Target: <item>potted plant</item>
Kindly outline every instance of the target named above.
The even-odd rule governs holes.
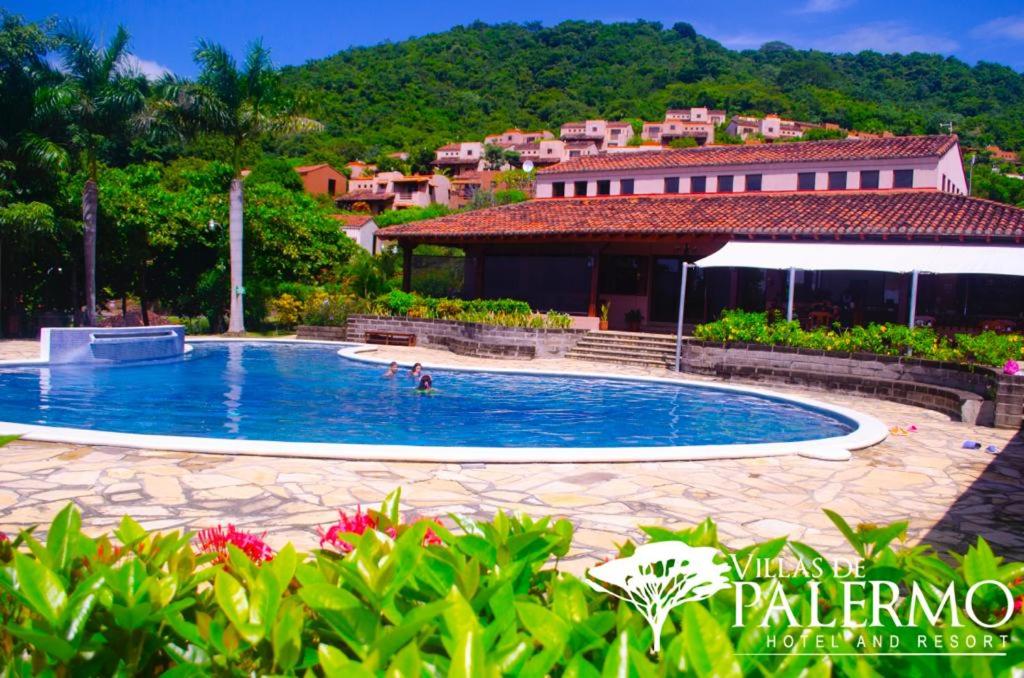
[[[643,315],[639,309],[632,309],[625,314],[625,319],[627,323],[628,330],[635,332],[639,331],[643,320]]]
[[[600,314],[599,329],[602,331],[607,331],[609,326],[608,321],[610,306],[610,302],[606,302],[601,305],[600,310]]]

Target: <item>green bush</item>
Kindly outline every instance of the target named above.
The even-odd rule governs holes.
[[[644,528],[648,542],[674,541],[714,550],[726,580],[781,591],[794,615],[772,614],[761,627],[770,600],[751,603],[746,624],[734,624],[738,588],[732,584],[712,597],[668,610],[661,634],[661,654],[650,654],[652,629],[634,606],[591,588],[584,579],[560,570],[558,563],[572,548],[573,526],[567,521],[498,513],[490,522],[450,516],[447,526],[426,520],[403,523],[396,491],[374,512],[347,517],[321,534],[321,549],[300,554],[290,544],[275,553],[259,536],[219,526],[198,535],[148,532],[126,516],[112,535],[89,537],[81,531],[81,514],[70,504],[55,517],[42,543],[28,530],[0,542],[0,664],[4,676],[353,676],[652,676],[1009,675],[1024,659],[1024,616],[1017,613],[1001,626],[983,628],[968,618],[961,606],[968,588],[985,580],[1001,582],[1021,601],[1024,563],[1004,563],[981,538],[951,565],[926,546],[903,547],[907,524],[851,527],[837,515],[826,512],[855,552],[853,572],[838,570],[807,544],[782,538],[733,550],[722,543],[710,519],[689,529]],[[898,591],[917,585],[933,610],[950,584],[957,595],[933,625],[918,612],[914,626],[837,626],[846,609],[855,625],[886,609],[863,592],[866,583],[882,580]],[[990,583],[981,588],[974,607],[981,623],[996,625],[1007,612],[1007,600]],[[1004,656],[914,656],[929,649],[979,648],[987,641]],[[872,648],[898,636],[904,643],[896,655]],[[909,619],[909,595],[892,606],[897,618]],[[780,568],[767,571],[749,565],[764,558],[780,562]],[[805,627],[814,607],[824,627]],[[771,644],[770,636],[795,642],[793,649]],[[910,644],[916,634],[924,634],[931,648]],[[633,555],[637,546],[627,540],[618,555]],[[963,625],[952,624],[954,610]]]
[[[340,294],[330,294],[319,289],[304,301],[300,316],[302,324],[316,326],[344,326],[350,314],[366,312],[369,308],[368,302],[357,297]]]
[[[508,299],[482,299],[464,300],[428,297],[394,290],[380,297],[374,302],[374,310],[381,315],[406,316],[430,319],[442,319],[504,326],[543,329],[569,329],[572,323],[571,317],[566,314],[550,311],[545,314],[535,313],[526,302]]]
[[[904,355],[909,349],[915,357],[946,361],[954,361],[1002,367],[1006,361],[1024,359],[1024,341],[1021,336],[985,332],[976,336],[960,334],[952,341],[935,333],[934,329],[921,327],[912,329],[902,324],[880,324],[876,323],[844,329],[837,326],[803,330],[797,321],[786,321],[778,317],[768,320],[766,312],[723,311],[719,320],[697,326],[693,334],[698,339],[721,342],[744,342],[799,347],[830,351],[872,353],[895,356]]]
[[[167,316],[167,323],[175,325],[183,325],[187,335],[201,335],[210,333],[211,327],[209,319],[205,316],[197,316],[193,317],[183,316]]]

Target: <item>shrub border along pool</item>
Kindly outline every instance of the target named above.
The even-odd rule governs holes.
[[[456,447],[265,441],[140,434],[0,422],[0,435],[19,435],[26,440],[91,445],[101,445],[202,453],[282,457],[393,461],[465,463],[593,463],[696,460],[773,456],[794,454],[815,459],[842,461],[851,458],[851,451],[876,445],[887,437],[887,427],[876,418],[851,409],[826,404],[807,398],[780,394],[765,389],[660,377],[610,375],[598,372],[573,372],[570,376],[685,385],[770,397],[817,409],[852,420],[858,427],[846,436],[809,441],[745,444],[654,447],[560,448]],[[344,358],[377,364],[386,364],[391,361],[365,354],[376,352],[378,347],[361,344],[351,345],[342,342],[284,339],[192,338],[189,342],[295,343],[339,346],[338,355]],[[506,368],[481,368],[438,363],[423,366],[434,369],[556,376],[566,376],[565,372]],[[0,367],[41,366],[41,361],[0,361]]]

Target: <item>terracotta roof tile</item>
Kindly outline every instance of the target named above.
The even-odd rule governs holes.
[[[331,214],[331,218],[341,222],[348,227],[361,227],[373,219],[372,215],[358,214]]]
[[[701,166],[855,160],[928,158],[940,156],[957,142],[956,136],[943,135],[874,139],[852,139],[765,144],[754,146],[708,146],[696,148],[680,149],[653,154],[605,155],[576,159],[562,163],[554,168],[544,169],[541,173],[550,173]]]
[[[349,192],[335,197],[335,201],[376,201],[389,200],[394,198],[394,193],[388,192],[378,192],[370,190],[362,190]]]
[[[403,237],[434,241],[453,241],[470,239],[617,237],[703,234],[767,236],[842,237],[922,236],[926,237],[1024,239],[1024,209],[1000,203],[932,191],[907,191],[735,194],[731,195],[623,196],[592,198],[541,199],[517,204],[462,213],[388,228],[388,238]]]

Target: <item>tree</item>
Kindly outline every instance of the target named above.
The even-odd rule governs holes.
[[[505,149],[499,146],[493,145],[487,145],[484,149],[484,156],[485,168],[491,170],[500,170],[504,169],[507,162]]]
[[[698,146],[696,139],[692,137],[679,137],[673,139],[668,143],[668,147],[674,149],[678,149],[693,148]]]
[[[86,323],[93,326],[96,321],[96,247],[98,202],[99,154],[109,138],[125,135],[130,119],[143,107],[146,84],[145,77],[127,64],[129,36],[123,27],[119,27],[106,47],[98,46],[90,35],[71,24],[64,24],[55,34],[64,77],[57,83],[41,88],[37,93],[37,111],[44,119],[59,122],[61,139],[66,149],[80,154],[85,177],[82,193],[82,213],[84,252],[86,304]],[[66,164],[58,148],[39,137],[34,142],[35,155],[52,163]]]
[[[153,121],[167,120],[184,132],[193,133],[199,130],[225,137],[230,145],[230,163],[234,173],[229,194],[230,304],[229,333],[244,334],[242,269],[243,221],[243,188],[242,167],[243,149],[267,136],[320,130],[323,126],[312,120],[294,114],[289,102],[282,94],[278,86],[279,79],[271,61],[269,52],[259,40],[249,47],[244,64],[240,67],[223,46],[202,40],[194,53],[194,59],[202,70],[196,83],[168,78],[160,84],[164,107],[153,112]]]

